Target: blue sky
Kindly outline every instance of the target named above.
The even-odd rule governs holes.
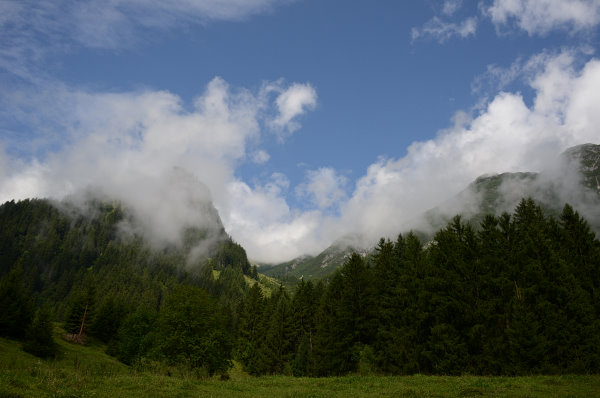
[[[5,0],[0,9],[0,200],[45,196],[61,198],[92,187],[138,208],[144,228],[157,242],[174,240],[183,225],[205,221],[193,215],[190,196],[201,192],[173,182],[172,169],[182,170],[207,186],[229,233],[258,261],[275,262],[319,251],[344,234],[360,233],[372,240],[410,228],[415,215],[451,197],[482,173],[541,169],[567,146],[597,140],[600,75],[597,58],[600,4],[599,0],[375,1],[182,0],[169,2],[134,0],[41,1]]]

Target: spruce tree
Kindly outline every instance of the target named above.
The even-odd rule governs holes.
[[[257,356],[257,351],[264,337],[261,333],[260,326],[265,304],[263,294],[259,285],[255,282],[244,299],[239,317],[239,330],[236,349],[238,358],[242,363],[247,371],[252,374],[259,373],[256,366]]]
[[[191,368],[205,367],[210,375],[219,372],[224,372],[231,366],[231,354],[232,346],[230,338],[226,332],[216,304],[213,298],[200,288],[193,286],[179,286],[168,296],[164,306],[160,312],[158,320],[158,348],[165,359],[172,365],[185,364]]]
[[[27,330],[23,347],[24,351],[25,351],[42,358],[47,358],[55,356],[57,347],[53,337],[53,332],[52,313],[49,306],[42,306],[36,313],[31,324]]]
[[[23,339],[26,331],[31,322],[33,314],[33,306],[27,290],[23,281],[23,270],[21,266],[17,264],[4,279],[0,280],[0,336],[4,336],[19,339]]]

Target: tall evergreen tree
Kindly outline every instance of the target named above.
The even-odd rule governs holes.
[[[157,345],[158,335],[156,324],[157,313],[142,306],[125,317],[118,330],[118,341],[114,343],[117,347],[112,349],[109,353],[114,355],[125,364],[132,365],[137,364],[145,356]]]
[[[317,310],[318,300],[317,293],[311,281],[306,282],[302,279],[298,285],[292,301],[293,316],[294,322],[294,345],[296,352],[293,367],[294,375],[302,376],[311,374],[314,367],[313,347],[316,330],[315,325],[315,314]]]
[[[244,300],[241,310],[239,320],[239,330],[237,342],[237,355],[247,371],[251,374],[255,374],[259,373],[256,363],[257,361],[258,349],[264,337],[260,328],[265,304],[265,300],[259,284],[255,283],[251,288]]]
[[[380,369],[387,373],[399,373],[406,360],[402,354],[404,346],[401,340],[400,325],[401,313],[407,309],[402,306],[402,298],[399,293],[401,272],[402,272],[401,264],[404,247],[404,240],[400,234],[397,241],[397,245],[383,239],[379,241],[374,258],[374,288],[377,297],[376,308],[376,320],[377,330],[374,342],[376,358]]]
[[[47,358],[55,356],[57,348],[57,346],[53,338],[53,328],[51,308],[47,305],[46,305],[37,310],[31,324],[27,330],[23,347],[25,351],[42,358]]]
[[[231,366],[231,351],[232,347],[230,338],[226,333],[215,302],[207,293],[198,287],[190,286],[180,286],[175,291],[171,292],[159,314],[158,323],[158,348],[166,360],[171,364],[184,363],[191,368],[205,367],[210,375],[216,372],[224,372]]]
[[[33,313],[33,306],[28,292],[23,281],[23,271],[22,266],[18,265],[11,270],[8,276],[0,281],[0,335],[19,339],[23,339],[26,331],[32,319]]]
[[[291,300],[285,291],[281,291],[273,298],[273,310],[270,317],[264,343],[262,346],[262,354],[266,367],[266,373],[273,374],[282,373],[291,371],[290,364],[294,354],[294,341],[293,318]]]

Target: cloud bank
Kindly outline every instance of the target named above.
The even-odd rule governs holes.
[[[274,137],[281,142],[300,129],[301,118],[317,106],[317,89],[308,83],[267,82],[255,91],[233,87],[219,77],[212,79],[192,103],[184,103],[178,95],[166,91],[100,92],[70,87],[38,73],[51,52],[68,52],[75,47],[117,49],[136,44],[146,32],[164,31],[217,20],[235,20],[263,12],[285,1],[270,0],[182,1],[167,2],[132,0],[67,2],[69,1],[9,1],[0,2],[0,72],[12,76],[3,82],[22,79],[28,84],[16,84],[0,92],[2,117],[28,133],[17,137],[9,125],[2,132],[0,143],[0,201],[33,197],[62,198],[86,191],[119,199],[136,211],[137,231],[158,245],[178,243],[182,228],[189,226],[215,226],[215,221],[203,207],[208,199],[216,205],[228,233],[245,247],[252,260],[278,263],[306,253],[317,253],[342,236],[361,233],[365,244],[420,226],[414,217],[454,196],[477,177],[486,173],[546,170],[568,146],[598,141],[600,90],[600,61],[577,51],[545,52],[505,68],[495,66],[487,71],[493,87],[482,106],[456,113],[454,124],[431,140],[413,143],[403,158],[382,158],[375,161],[353,182],[331,166],[306,171],[305,181],[293,187],[286,176],[276,171],[265,181],[253,184],[238,178],[236,171],[246,163],[268,164],[270,156],[261,145]],[[474,35],[478,24],[487,17],[499,30],[514,27],[534,35],[561,29],[574,34],[599,25],[598,1],[498,0],[480,5],[481,16],[461,17],[462,1],[448,0],[442,3],[440,14],[413,31],[413,40],[429,37],[439,41]],[[523,79],[534,93],[532,102],[506,89],[513,79]],[[299,209],[290,205],[291,194],[307,204]],[[567,2],[570,8],[558,13]]]
[[[182,227],[205,223],[197,208],[198,199],[209,197],[214,201],[228,233],[245,247],[253,260],[264,262],[279,262],[307,253],[317,253],[345,234],[362,233],[366,243],[416,227],[415,216],[453,197],[477,177],[487,173],[546,170],[555,162],[559,153],[572,145],[598,141],[600,90],[600,60],[592,58],[579,63],[579,53],[566,51],[558,54],[541,54],[524,63],[530,70],[522,75],[535,94],[531,104],[527,104],[519,92],[500,92],[472,116],[467,112],[458,113],[454,124],[431,140],[413,143],[403,158],[378,159],[353,185],[332,167],[307,171],[305,182],[293,188],[284,174],[274,173],[265,183],[252,185],[236,177],[235,170],[246,161],[269,161],[261,152],[260,141],[267,138],[274,121],[294,124],[305,111],[305,106],[282,106],[281,98],[292,98],[301,91],[300,100],[290,102],[296,104],[316,103],[316,93],[308,85],[269,83],[256,92],[232,88],[220,78],[213,79],[189,107],[172,93],[157,91],[126,93],[89,93],[58,87],[44,94],[25,96],[28,105],[44,111],[38,125],[61,125],[68,131],[45,157],[32,156],[28,164],[5,153],[0,154],[0,200],[47,196],[60,198],[89,187],[100,187],[104,194],[115,197],[136,208],[146,230],[158,242],[173,242]],[[295,195],[308,203],[306,208],[292,208],[288,202],[289,195]],[[194,181],[199,181],[209,189],[204,190]],[[280,124],[287,132],[294,129]]]
[[[209,226],[213,221],[203,219],[206,213],[198,210],[202,203],[212,199],[226,221],[241,198],[230,194],[239,183],[234,175],[237,165],[246,161],[268,162],[268,154],[259,148],[262,129],[277,120],[279,128],[291,130],[288,124],[298,125],[298,117],[305,111],[302,106],[281,111],[276,100],[282,96],[292,98],[299,89],[309,85],[295,84],[287,86],[280,82],[266,84],[254,94],[248,90],[231,88],[223,79],[217,77],[208,83],[204,92],[191,104],[184,104],[178,96],[164,91],[105,93],[79,91],[60,85],[48,87],[42,92],[13,93],[11,104],[14,114],[23,116],[21,121],[40,133],[31,141],[44,141],[43,147],[53,148],[39,157],[34,149],[24,157],[13,157],[4,152],[0,153],[0,201],[40,196],[62,198],[84,190],[98,191],[104,196],[118,199],[136,211],[145,233],[156,243],[177,243],[182,228],[189,226]],[[61,129],[60,133],[52,134],[44,126]],[[271,93],[274,86],[280,94],[276,97]],[[302,100],[317,101],[304,95]]]
[[[520,93],[499,92],[477,114],[459,113],[455,119],[455,125],[439,133],[435,139],[411,144],[407,156],[397,159],[381,159],[371,165],[348,193],[335,170],[324,168],[307,173],[307,181],[298,188],[297,193],[311,197],[314,209],[300,212],[290,209],[282,198],[282,187],[270,184],[259,191],[246,187],[246,193],[252,193],[252,204],[239,213],[239,223],[233,222],[228,227],[248,249],[265,261],[280,261],[308,252],[316,252],[340,236],[357,232],[362,233],[366,243],[372,244],[381,236],[393,237],[401,231],[422,227],[416,216],[455,196],[480,175],[507,172],[552,170],[558,160],[559,154],[567,148],[581,143],[598,141],[599,116],[595,105],[600,99],[600,61],[591,58],[580,68],[576,53],[565,52],[553,55],[541,54],[524,63],[529,69],[521,75],[535,92],[534,101],[528,105]],[[339,207],[339,214],[334,215],[324,209],[334,203]],[[259,210],[269,208],[274,211],[261,214]]]
[[[527,81],[535,92],[533,104],[528,106],[519,93],[502,92],[495,96],[480,113],[469,120],[459,117],[460,123],[438,134],[435,139],[411,145],[406,156],[400,159],[384,159],[370,166],[366,175],[358,181],[356,188],[344,211],[348,223],[356,225],[352,229],[365,232],[373,238],[379,233],[393,236],[395,232],[409,228],[412,216],[431,208],[456,194],[479,175],[503,172],[548,170],[557,160],[558,154],[568,147],[582,143],[598,141],[598,116],[594,105],[600,98],[600,61],[591,59],[580,69],[574,68],[575,57],[568,52],[545,58],[542,68]]]
[[[502,34],[518,31],[525,31],[531,36],[544,36],[553,31],[565,31],[572,35],[587,31],[596,27],[600,24],[600,3],[596,0],[494,0],[490,2],[480,2],[478,15],[464,16],[458,20],[456,16],[463,5],[461,0],[445,0],[437,14],[421,26],[412,28],[410,34],[413,41],[424,39],[431,39],[443,43],[455,37],[464,39],[476,35],[479,20],[488,20],[495,26],[498,33]]]
[[[544,35],[553,30],[561,29],[573,33],[597,26],[600,22],[600,3],[595,0],[494,0],[493,4],[486,8],[484,12],[498,28],[504,28],[513,24],[531,35]]]

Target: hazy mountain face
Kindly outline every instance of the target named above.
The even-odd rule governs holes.
[[[140,182],[141,186],[132,185],[116,194],[98,187],[92,187],[68,196],[62,202],[52,202],[72,217],[82,216],[88,219],[93,219],[102,215],[98,203],[108,203],[123,209],[124,216],[116,226],[119,235],[123,238],[140,237],[153,249],[160,250],[176,247],[185,249],[189,256],[188,261],[193,261],[207,254],[219,242],[227,238],[221,219],[212,201],[210,192],[204,184],[182,169],[175,168],[163,179],[157,180],[155,184]]]

